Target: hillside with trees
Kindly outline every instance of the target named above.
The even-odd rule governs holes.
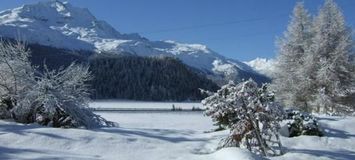
[[[193,71],[193,69],[185,65],[180,61],[174,58],[166,57],[147,57],[125,56],[101,56],[90,59],[90,67],[94,78],[91,83],[93,88],[93,99],[124,99],[147,100],[161,101],[164,100],[178,101],[189,100],[199,100],[205,97],[200,91],[199,88],[213,91],[217,89],[217,85],[211,81]]]
[[[214,82],[206,78],[206,76],[198,70],[190,67],[184,64],[178,59],[169,57],[145,57],[133,56],[129,54],[124,54],[116,55],[104,53],[101,55],[96,55],[92,52],[83,50],[74,52],[69,50],[35,44],[27,44],[30,51],[29,59],[34,66],[37,66],[40,71],[44,70],[43,66],[46,64],[48,70],[56,70],[68,66],[73,62],[88,65],[94,77],[92,81],[88,81],[92,99],[119,99],[142,100],[167,101],[175,101],[198,100],[205,98],[205,95],[201,94],[199,88],[214,91],[219,87]],[[13,40],[8,40],[13,42]]]

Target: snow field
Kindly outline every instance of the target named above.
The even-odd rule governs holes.
[[[25,125],[3,120],[0,121],[0,159],[62,159],[117,160],[218,160],[241,159],[245,160],[260,159],[261,158],[245,150],[237,148],[226,148],[218,151],[214,151],[220,139],[228,135],[228,131],[212,132],[213,133],[206,132],[215,128],[209,117],[203,116],[201,112],[98,112],[97,113],[107,119],[119,123],[119,127],[95,129],[90,130],[82,129],[66,129],[45,127],[34,124]],[[307,136],[303,136],[291,138],[283,137],[281,139],[287,153],[277,157],[270,157],[267,159],[276,160],[285,160],[322,159],[350,160],[355,159],[355,134],[354,117],[339,117],[319,116],[319,121],[325,132],[326,137]]]
[[[5,121],[0,121],[0,159],[99,159],[146,160],[169,159],[201,159],[204,155],[213,151],[214,144],[209,146],[207,142],[212,138],[203,132],[213,128],[211,123],[207,117],[203,117],[200,113],[137,113],[109,113],[99,112],[103,117],[119,123],[121,127],[115,128],[107,128],[91,130],[79,129],[67,129],[49,128],[36,125],[23,125]]]

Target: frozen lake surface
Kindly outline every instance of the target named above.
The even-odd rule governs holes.
[[[139,101],[94,101],[89,104],[89,107],[100,110],[123,110],[127,111],[132,110],[148,110],[152,111],[157,110],[163,111],[164,110],[170,110],[174,107],[176,109],[188,110],[192,110],[193,108],[198,109],[205,109],[205,108],[201,103],[197,102],[159,102]]]

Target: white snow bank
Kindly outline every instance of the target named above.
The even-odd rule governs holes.
[[[261,160],[262,158],[248,151],[248,150],[237,148],[233,147],[235,148],[224,148],[212,154],[215,159],[216,157],[216,160]]]
[[[330,160],[334,159],[339,160],[350,160],[355,159],[355,117],[347,117],[323,116],[319,116],[318,118],[320,125],[325,131],[325,137],[311,136],[302,136],[290,138],[286,137],[281,138],[283,144],[286,148],[286,154],[282,156],[277,157],[273,157],[270,159],[285,160],[294,160],[315,159]]]

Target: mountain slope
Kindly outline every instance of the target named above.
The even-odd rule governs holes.
[[[39,71],[43,69],[44,62],[49,69],[56,69],[70,65],[74,61],[89,66],[93,79],[88,82],[91,93],[91,98],[96,99],[124,99],[135,100],[158,101],[194,101],[203,99],[207,96],[201,93],[200,89],[215,91],[218,87],[215,83],[208,79],[193,68],[186,65],[176,58],[166,57],[147,57],[104,54],[94,55],[87,57],[91,52],[85,51],[75,54],[70,51],[37,44],[29,44],[28,47],[31,51],[30,59],[32,64],[39,67]],[[10,38],[5,41],[13,42]]]
[[[218,82],[223,82],[227,80],[233,80],[246,79],[250,77],[249,75],[244,73],[249,73],[253,75],[257,78],[264,79],[265,77],[260,75],[247,65],[236,60],[228,59],[210,49],[206,46],[198,44],[189,44],[179,43],[172,41],[151,41],[137,34],[123,34],[117,31],[106,22],[98,20],[86,9],[75,7],[66,2],[54,1],[40,2],[35,4],[25,5],[14,9],[6,10],[0,13],[0,36],[4,37],[15,38],[19,37],[31,43],[36,43],[49,46],[74,50],[85,50],[94,51],[97,53],[107,52],[117,54],[126,53],[141,56],[169,56],[176,57],[186,64],[209,74],[211,78]],[[238,72],[245,72],[241,74]]]

